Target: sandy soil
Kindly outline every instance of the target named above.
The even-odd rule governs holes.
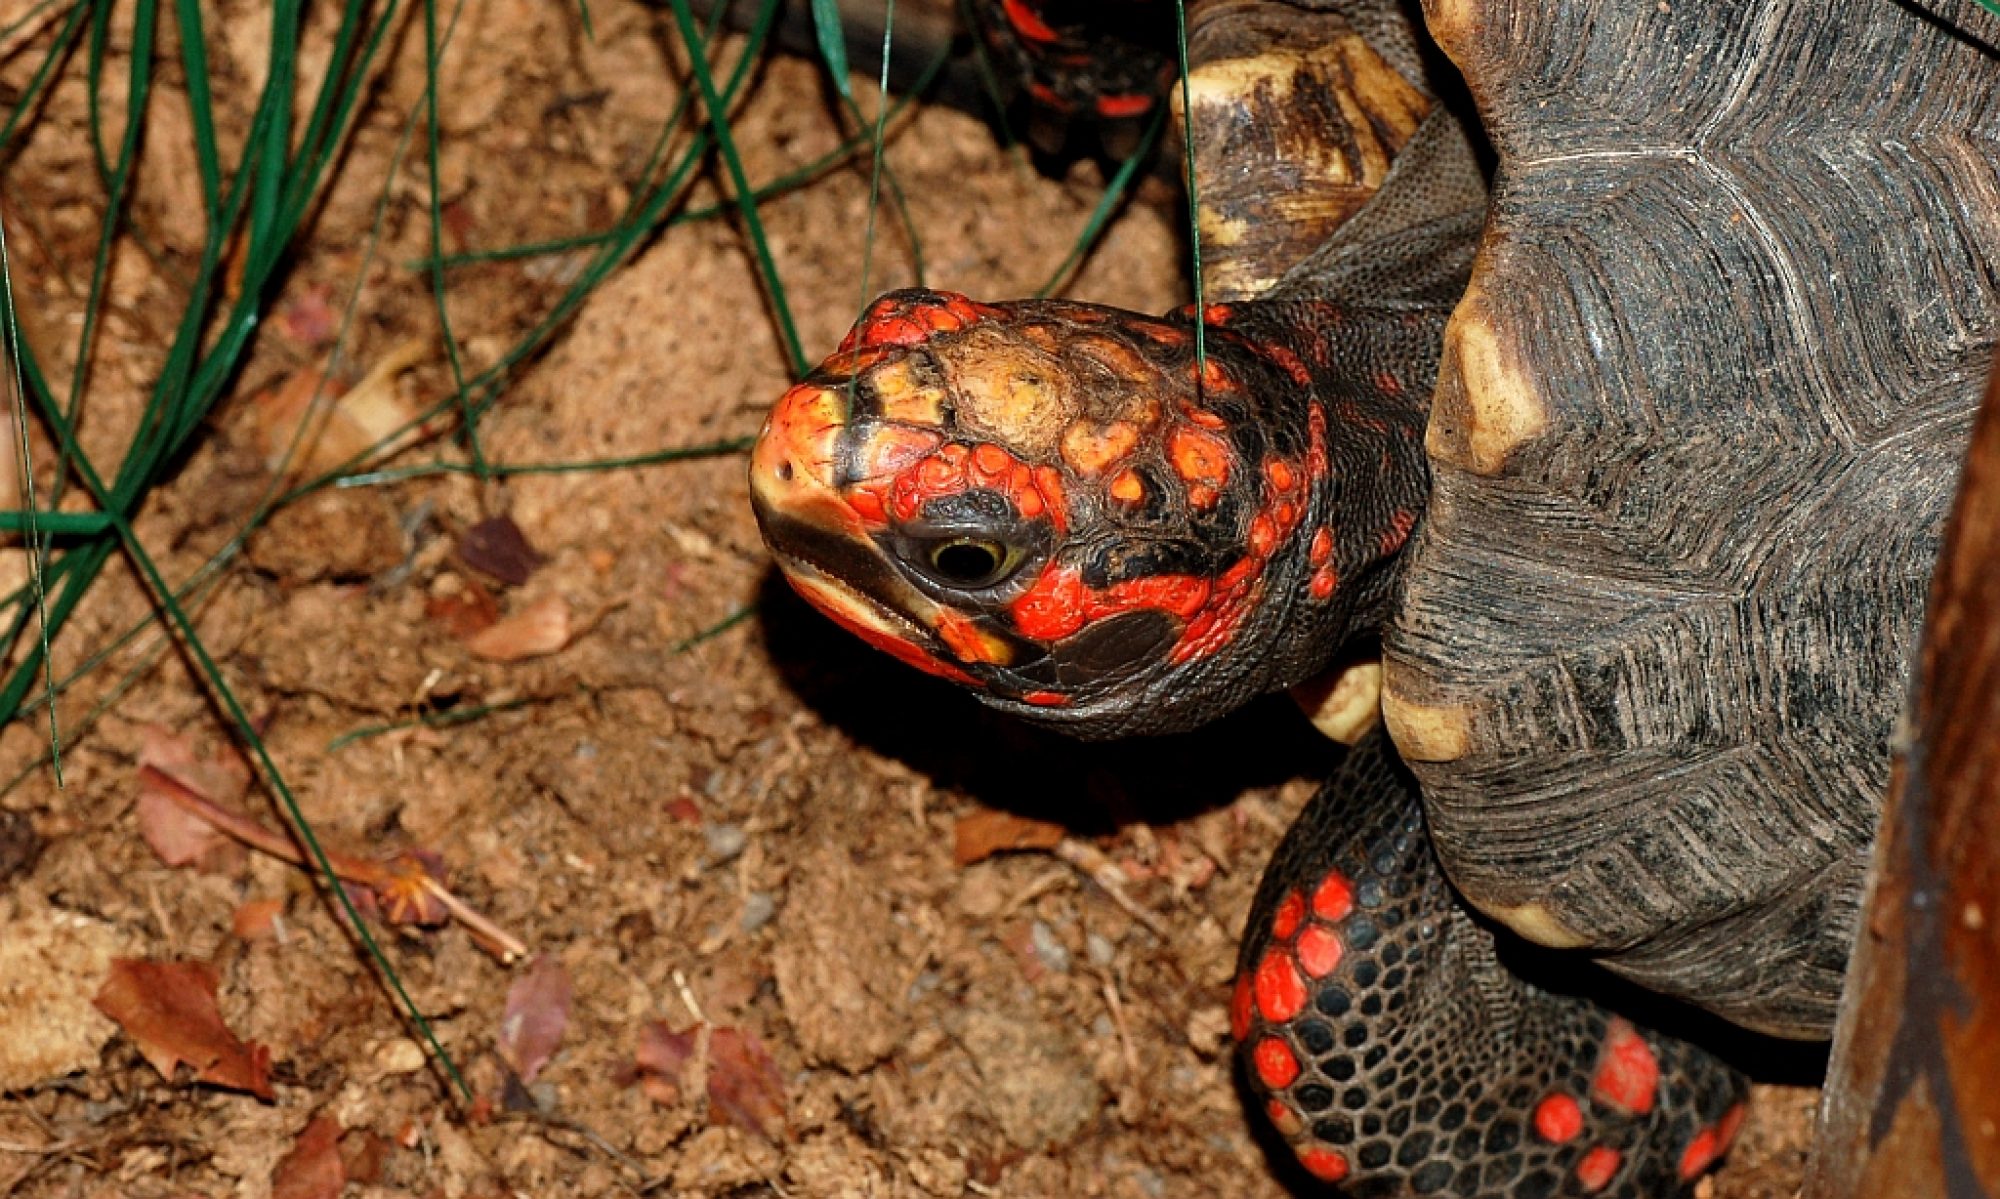
[[[740,456],[635,469],[479,481],[450,475],[323,493],[279,514],[199,605],[200,631],[326,843],[365,857],[418,848],[441,858],[452,891],[563,969],[574,991],[560,1046],[531,1083],[509,1065],[508,991],[528,970],[500,966],[460,928],[375,927],[396,970],[479,1098],[459,1104],[323,893],[299,869],[227,845],[170,868],[141,835],[140,762],[175,744],[227,779],[224,726],[184,656],[147,637],[78,684],[64,701],[66,786],[36,768],[0,801],[0,1196],[942,1195],[1281,1195],[1299,1179],[1246,1119],[1227,1061],[1225,1003],[1237,931],[1264,858],[1332,756],[1287,706],[1269,702],[1201,735],[1141,746],[1077,747],[1024,730],[843,638],[775,583],[749,513]],[[669,17],[622,0],[591,0],[594,38],[579,32],[574,7],[537,0],[475,0],[446,68],[444,186],[448,248],[494,247],[600,229],[614,219],[682,78]],[[139,532],[178,579],[227,542],[271,479],[268,447],[289,434],[271,397],[324,363],[333,314],[362,280],[345,379],[419,348],[382,394],[406,410],[449,392],[426,276],[428,182],[419,168],[390,185],[379,247],[367,240],[405,115],[421,96],[421,29],[406,28],[269,323],[198,448],[146,508]],[[601,289],[481,423],[485,456],[509,464],[624,455],[751,433],[789,374],[740,229],[712,219],[665,230]],[[996,295],[1034,290],[1062,260],[1102,186],[1093,165],[1048,180],[962,112],[925,108],[894,128],[888,154],[915,228],[882,214],[869,286],[914,282],[913,243],[929,283]],[[191,161],[169,86],[135,192],[135,237],[120,243],[84,421],[88,448],[108,462],[130,436],[200,239],[188,205]],[[31,341],[66,371],[103,197],[89,154],[80,84],[59,88],[1,192]],[[227,1028],[271,1050],[272,1099],[162,1075],[91,1002],[117,956],[209,963]],[[862,162],[761,208],[808,355],[829,350],[859,305],[869,182]],[[832,149],[844,133],[822,74],[810,64],[776,58],[763,68],[735,126],[752,180],[771,179]],[[1173,188],[1153,181],[1113,226],[1068,293],[1151,310],[1182,301]],[[491,362],[549,306],[582,260],[574,253],[456,270],[448,279],[454,333],[471,369]],[[1713,1197],[1788,1197],[1802,1168],[1812,1092],[1769,1087]],[[116,563],[57,649],[65,670],[148,611],[130,571]],[[259,4],[230,0],[210,42],[225,103],[238,111],[263,68]],[[506,615],[570,613],[557,651],[511,663],[479,657],[469,631]],[[953,849],[996,811],[1060,824],[1061,845],[958,864]],[[655,1035],[706,1026],[687,1068],[635,1078],[635,1054]],[[506,515],[534,551],[499,562],[465,547],[469,530]],[[0,736],[0,778],[32,766],[46,729],[20,722]],[[339,741],[357,730],[490,705],[483,718]],[[751,604],[755,615],[690,648],[684,642]],[[234,805],[275,827],[276,813],[254,788]],[[17,50],[0,78],[18,87],[35,58]]]

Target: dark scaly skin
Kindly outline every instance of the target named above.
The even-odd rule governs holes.
[[[1210,306],[1200,387],[1190,311],[1157,318],[1069,302],[976,303],[948,293],[905,291],[878,300],[833,358],[779,402],[752,457],[753,496],[766,538],[794,587],[838,622],[909,663],[969,686],[991,705],[1088,737],[1184,729],[1315,672],[1353,640],[1377,632],[1393,608],[1397,557],[1418,519],[1426,485],[1422,435],[1444,313],[1422,308],[1380,310],[1291,301]],[[1450,889],[1431,851],[1414,786],[1378,743],[1359,750],[1288,837],[1269,870],[1249,926],[1232,1014],[1249,1081],[1307,1169],[1357,1194],[1676,1195],[1721,1154],[1741,1118],[1742,1081],[1697,1048],[1634,1028],[1591,1002],[1529,987],[1503,968],[1490,935]],[[1351,907],[1312,902],[1336,870]],[[947,578],[948,550],[994,578]]]
[[[1425,832],[1416,786],[1378,730],[1357,746],[1288,832],[1264,876],[1243,943],[1231,1021],[1252,1086],[1308,1171],[1355,1194],[1539,1197],[1577,1194],[1639,1199],[1678,1193],[1717,1158],[1736,1132],[1745,1111],[1743,1080],[1696,1046],[1640,1028],[1585,998],[1548,992],[1509,972],[1494,933],[1470,915],[1445,878]]]

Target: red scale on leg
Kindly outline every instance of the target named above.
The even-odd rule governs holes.
[[[1622,1019],[1613,1019],[1608,1029],[1603,1050],[1592,1083],[1592,1096],[1627,1114],[1642,1115],[1652,1111],[1658,1086],[1659,1066],[1652,1049],[1633,1025]]]
[[[1257,968],[1253,985],[1258,1010],[1268,1022],[1281,1023],[1291,1020],[1303,1010],[1309,998],[1304,981],[1295,962],[1283,947],[1275,947],[1267,951]]]
[[[1595,1146],[1582,1156],[1574,1171],[1578,1182],[1586,1193],[1594,1193],[1601,1190],[1610,1183],[1622,1163],[1621,1151],[1605,1146]]]
[[[1335,922],[1345,919],[1352,911],[1352,887],[1348,880],[1337,870],[1326,875],[1315,890],[1311,903],[1313,914],[1321,920]]]
[[[1716,1129],[1712,1126],[1703,1129],[1692,1139],[1682,1154],[1678,1167],[1679,1177],[1684,1181],[1691,1181],[1707,1170],[1721,1154]]]
[[[1270,1090],[1279,1091],[1289,1086],[1299,1075],[1300,1067],[1295,1055],[1285,1042],[1275,1037],[1268,1036],[1259,1042],[1252,1053],[1253,1066],[1259,1078]]]
[[[1229,1007],[1230,1025],[1233,1039],[1240,1043],[1248,1038],[1254,1011],[1254,1000],[1250,976],[1246,972],[1236,978]]]
[[[1329,929],[1313,925],[1300,934],[1296,948],[1299,965],[1310,978],[1319,979],[1330,975],[1338,966],[1344,953],[1344,947],[1338,935]]]
[[[1324,1148],[1314,1148],[1299,1154],[1299,1160],[1306,1170],[1322,1181],[1339,1182],[1348,1175],[1350,1167],[1345,1156],[1337,1151]]]
[[[1301,1118],[1284,1101],[1274,1098],[1268,1102],[1266,1113],[1272,1125],[1282,1135],[1288,1138],[1297,1137],[1303,1133],[1304,1127]]]
[[[1299,892],[1292,891],[1279,903],[1272,925],[1272,935],[1275,940],[1281,941],[1288,940],[1297,929],[1305,914],[1305,901]]]
[[[1567,1093],[1555,1092],[1542,1099],[1533,1113],[1533,1124],[1536,1132],[1543,1140],[1557,1144],[1566,1143],[1579,1135],[1583,1127],[1583,1114],[1577,1101]]]

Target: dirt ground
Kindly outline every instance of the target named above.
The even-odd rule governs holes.
[[[461,1104],[325,895],[302,870],[226,842],[172,867],[150,843],[141,764],[164,762],[272,828],[278,817],[260,789],[236,797],[225,726],[185,656],[144,637],[67,693],[64,787],[41,767],[0,799],[0,1195],[29,1197],[675,1195],[1280,1195],[1304,1184],[1249,1120],[1230,1073],[1225,1009],[1236,936],[1264,858],[1333,756],[1287,706],[1268,702],[1200,735],[1138,746],[1079,747],[1022,729],[840,635],[775,582],[750,514],[740,455],[641,468],[507,478],[429,477],[319,493],[278,514],[198,606],[199,630],[327,845],[366,858],[415,849],[437,856],[453,893],[525,943],[543,965],[503,967],[460,926],[370,925],[477,1098]],[[197,449],[147,505],[138,532],[178,580],[226,544],[271,480],[271,458],[356,280],[363,281],[342,381],[398,361],[378,399],[407,412],[450,391],[427,275],[429,182],[414,163],[389,188],[379,247],[368,249],[379,194],[423,76],[413,9],[268,323]],[[495,247],[605,228],[615,217],[684,76],[666,9],[592,0],[587,37],[571,4],[472,0],[445,66],[443,188],[448,249]],[[751,434],[789,374],[741,229],[711,219],[666,229],[605,284],[479,425],[487,459],[521,464],[627,455]],[[931,284],[996,295],[1033,291],[1066,255],[1103,185],[1095,165],[1045,179],[964,112],[926,107],[893,127],[888,150]],[[109,463],[132,433],[202,232],[190,219],[186,120],[166,87],[134,195],[136,236],[120,241],[85,413],[85,445]],[[69,72],[3,179],[15,284],[36,349],[66,373],[104,196],[89,154],[81,72]],[[270,1052],[269,1098],[156,1070],[147,1039],[91,1005],[121,957],[210,965],[225,1028]],[[859,306],[869,186],[865,158],[760,208],[808,356],[830,350]],[[751,180],[772,179],[834,148],[844,131],[820,68],[777,57],[763,66],[734,126]],[[1112,227],[1067,292],[1149,310],[1183,301],[1174,188],[1154,179]],[[494,361],[551,303],[582,261],[575,252],[454,270],[447,281],[454,331],[470,370]],[[1703,1191],[1717,1199],[1791,1196],[1804,1161],[1813,1092],[1767,1086],[1732,1161]],[[240,106],[264,68],[261,3],[228,0],[209,38],[223,104]],[[56,651],[64,673],[149,610],[130,570],[117,560]],[[869,268],[872,290],[915,281],[911,232],[885,207]],[[0,735],[0,778],[30,767],[48,745],[40,716]],[[963,864],[996,812],[1019,817],[1030,848]],[[528,980],[560,977],[571,994],[553,1056],[525,1047],[554,1007]],[[482,640],[495,621],[546,651],[507,662]],[[18,88],[36,60],[16,38],[0,82]],[[398,461],[466,460],[444,441]],[[444,727],[406,727],[417,714],[474,713]],[[689,647],[685,642],[752,605],[752,615]],[[533,551],[505,544],[504,515]]]

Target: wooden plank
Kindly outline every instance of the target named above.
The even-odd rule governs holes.
[[[2000,368],[1996,368],[1980,414],[1934,582],[1913,702],[1876,852],[1873,887],[1850,973],[1821,1111],[1818,1151],[1804,1193],[1807,1199],[2000,1199]]]

